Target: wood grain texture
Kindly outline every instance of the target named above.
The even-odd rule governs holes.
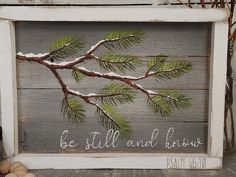
[[[135,7],[108,7],[96,7],[96,11],[94,11],[94,7],[83,7],[67,6],[67,8],[61,7],[45,6],[23,7],[13,7],[2,6],[0,9],[0,18],[7,19],[15,21],[68,21],[75,22],[77,21],[92,22],[96,21],[101,22],[214,22],[225,21],[228,17],[228,13],[226,9],[192,9],[188,8],[184,9],[172,8],[167,9],[163,8],[159,8]],[[30,10],[30,15],[24,13]],[[14,14],[10,13],[14,10]],[[47,17],[50,16],[50,18]]]
[[[63,5],[61,4],[69,5],[67,4],[74,5],[82,5],[86,4],[95,5],[99,4],[100,5],[105,5],[109,4],[116,5],[114,4],[120,5],[124,4],[129,5],[131,4],[136,5],[142,4],[165,5],[169,4],[181,5],[181,3],[175,0],[125,0],[127,1],[121,0],[99,0],[101,1],[93,0],[10,0],[12,1],[6,0],[0,0],[0,4],[9,5],[13,5],[11,4],[18,5],[43,5],[41,4],[48,5]],[[191,2],[192,4],[197,3],[199,3],[199,0],[192,0]],[[182,0],[183,3],[187,3],[189,1],[187,0]],[[206,0],[205,2],[210,3],[210,0]]]
[[[142,95],[141,93],[137,95],[134,103],[120,105],[117,107],[122,115],[126,116],[131,121],[139,122],[142,121],[154,122],[155,120],[162,121],[180,121],[207,122],[207,118],[208,110],[207,108],[208,100],[207,98],[208,94],[207,90],[181,90],[188,97],[192,98],[192,106],[189,110],[174,111],[172,115],[166,118],[163,118],[152,113],[149,109],[146,104],[146,96]],[[19,89],[18,92],[18,104],[19,120],[32,121],[40,121],[55,120],[64,122],[63,116],[60,111],[61,103],[63,96],[63,92],[59,89]],[[89,121],[97,121],[96,119],[94,120],[95,114],[96,111],[94,107],[87,104],[83,101],[79,100],[84,107],[87,111],[86,114]],[[87,90],[81,90],[82,92]]]
[[[121,50],[120,53],[132,54],[141,57],[145,63],[134,72],[128,72],[124,74],[138,76],[145,74],[146,64],[150,56],[155,56],[159,54],[163,54],[170,55],[169,62],[178,59],[191,61],[194,69],[189,73],[178,79],[167,81],[157,81],[153,78],[138,82],[143,85],[145,89],[164,88],[177,88],[193,100],[193,104],[191,108],[187,110],[174,112],[169,118],[162,118],[151,113],[146,105],[146,96],[139,93],[134,103],[122,105],[118,107],[119,111],[130,121],[135,132],[134,134],[136,139],[148,140],[154,128],[158,128],[162,134],[160,137],[160,147],[157,149],[143,148],[130,149],[125,146],[125,141],[120,141],[121,145],[119,149],[106,149],[106,152],[172,152],[176,151],[181,152],[206,152],[207,137],[208,87],[209,39],[210,27],[208,23],[191,24],[179,23],[116,23],[50,23],[20,22],[16,24],[17,46],[17,50],[26,53],[35,52],[47,52],[50,43],[56,39],[66,34],[73,34],[83,35],[87,42],[84,48],[80,53],[85,53],[93,44],[102,39],[106,32],[121,29],[134,29],[138,28],[146,32],[146,37],[140,46],[131,47],[129,50]],[[93,107],[83,103],[86,110],[87,121],[84,127],[79,127],[69,123],[63,117],[60,112],[60,107],[63,96],[60,86],[48,70],[37,64],[19,61],[17,64],[17,71],[19,126],[19,139],[21,152],[35,152],[39,153],[50,152],[85,152],[83,148],[86,144],[80,144],[79,148],[74,148],[64,151],[60,150],[59,145],[60,136],[63,130],[68,129],[73,138],[79,138],[80,142],[85,142],[86,138],[90,136],[90,132],[97,130],[105,136],[106,132],[99,124]],[[100,89],[112,81],[95,78],[85,78],[78,86],[71,76],[70,71],[62,71],[59,72],[70,88],[78,89],[83,93],[98,93]],[[201,138],[204,143],[200,148],[180,148],[168,150],[164,149],[165,135],[170,127],[175,127],[176,135],[179,139],[186,137],[193,139],[197,137]],[[89,61],[82,65],[89,69],[101,72],[106,72],[98,67],[96,62]],[[95,52],[98,56],[107,51],[104,47]],[[89,152],[97,152],[93,150]]]
[[[177,60],[176,58],[180,58],[180,60],[186,60],[192,63],[193,70],[179,78],[170,80],[160,80],[156,81],[154,77],[147,78],[141,81],[135,82],[144,86],[143,87],[148,89],[161,88],[189,89],[204,90],[208,89],[209,85],[208,84],[209,79],[208,68],[208,58],[206,57],[203,58],[199,57],[185,58],[187,57],[178,57],[169,60]],[[24,62],[20,61],[17,65],[18,88],[23,88],[27,89],[32,88],[40,88],[44,89],[49,88],[60,88],[59,84],[52,74],[48,68],[39,65],[34,63]],[[60,70],[59,72],[68,85],[72,88],[78,88],[81,90],[85,90],[93,92],[97,89],[103,88],[104,86],[110,82],[109,80],[100,78],[93,77],[87,77],[82,80],[79,85],[75,82],[71,75],[71,70]],[[138,77],[144,75],[147,70],[146,63],[149,58],[143,59],[145,61],[143,65],[138,66],[135,72],[119,73],[117,74],[124,75],[129,75]],[[100,69],[97,62],[90,61],[85,64],[79,65],[88,68],[86,69],[97,71],[103,73],[107,73],[109,72]]]
[[[102,136],[103,143],[106,132],[98,123],[85,124],[87,125],[82,127],[62,122],[58,122],[54,120],[55,121],[28,121],[20,122],[19,132],[20,150],[21,153],[55,153],[55,152],[59,153],[63,152],[70,153],[93,152],[128,152],[132,153],[137,152],[177,152],[198,153],[202,153],[206,152],[207,136],[207,123],[196,123],[170,122],[157,122],[159,121],[148,122],[142,121],[141,123],[133,122],[132,125],[134,128],[134,137],[131,139],[135,140],[133,141],[142,140],[146,141],[150,139],[153,129],[159,128],[158,145],[154,148],[144,148],[138,147],[130,148],[126,146],[126,141],[121,139],[117,140],[119,147],[117,148],[93,149],[85,150],[86,142],[85,144],[87,138],[92,139],[91,132],[97,131],[102,134],[95,141],[95,145]],[[169,149],[165,147],[166,136],[169,128],[174,127],[174,133],[173,140],[178,139],[182,141],[184,137],[190,140],[188,141],[196,141],[197,138],[200,138],[203,144],[196,148],[190,147],[180,148],[176,147]],[[80,144],[74,148],[68,148],[63,151],[60,147],[60,138],[61,134],[65,129],[69,130],[68,139],[74,140]]]
[[[14,23],[10,21],[6,20],[0,20],[0,34],[4,34],[2,37],[3,42],[0,45],[0,77],[1,99],[1,103],[2,127],[3,143],[7,157],[12,156],[16,152],[14,147],[15,141],[18,138],[14,136],[16,136],[17,128],[15,125],[15,120],[17,117],[17,98],[16,73],[15,46],[15,38]],[[6,59],[8,60],[3,60]]]
[[[106,32],[121,29],[141,29],[146,33],[146,37],[140,46],[132,47],[127,50],[122,50],[118,52],[140,56],[143,60],[147,61],[149,57],[147,56],[154,56],[162,54],[173,56],[171,60],[179,59],[180,60],[190,60],[193,65],[193,70],[179,79],[177,79],[170,81],[159,81],[157,85],[152,85],[155,83],[154,79],[149,79],[142,81],[146,88],[159,87],[169,87],[181,89],[208,89],[208,69],[209,57],[205,57],[209,55],[209,38],[208,38],[210,30],[209,24],[189,24],[163,23],[157,24],[127,23],[70,23],[65,25],[65,23],[25,23],[21,22],[16,24],[17,42],[17,51],[21,51],[24,53],[28,53],[32,52],[36,53],[41,52],[46,52],[49,47],[50,43],[56,39],[66,34],[77,34],[84,37],[87,42],[81,52],[82,54],[98,41],[104,38]],[[25,62],[18,62],[17,68],[18,84],[18,88],[58,88],[59,86],[57,82],[53,82],[50,72],[46,69],[38,65]],[[80,88],[89,88],[93,82],[99,89],[106,81],[99,79],[89,79],[81,84]],[[71,78],[71,73],[62,71],[63,77],[71,87],[78,87]],[[99,71],[100,71],[99,67],[96,67],[98,63],[88,62],[83,66]],[[146,69],[144,64],[140,69],[139,67],[136,73],[126,73],[138,76],[144,74]],[[108,51],[102,48],[95,53],[99,56]],[[197,57],[188,57],[190,56],[199,56]],[[57,29],[56,33],[53,29]],[[37,32],[37,36],[33,35]],[[97,30],[94,32],[94,27]]]
[[[217,157],[223,157],[223,152],[224,130],[224,125],[225,103],[225,85],[226,81],[227,59],[228,35],[227,36],[228,27],[228,23],[215,23],[213,26],[213,30],[212,35],[215,40],[212,40],[212,52],[213,52],[210,65],[211,71],[210,75],[211,79],[210,78],[209,107],[209,129],[208,133],[209,137],[208,153],[212,156]],[[224,84],[219,81],[222,80]]]
[[[93,45],[104,38],[106,33],[119,30],[138,29],[145,31],[145,37],[140,45],[131,47],[127,50],[119,50],[118,52],[146,56],[162,54],[174,56],[209,56],[210,52],[209,43],[210,45],[210,33],[211,27],[210,23],[144,23],[102,23],[97,22],[93,23],[89,22],[80,22],[74,23],[64,22],[16,22],[17,52],[30,53],[42,53],[47,52],[51,43],[65,35],[70,34],[74,34],[83,37],[86,42],[83,49],[80,52],[83,53],[89,49]],[[103,48],[95,53],[100,54],[107,50]]]

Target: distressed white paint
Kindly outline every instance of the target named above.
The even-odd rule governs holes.
[[[0,47],[0,72],[1,98],[1,102],[2,108],[1,106],[2,117],[3,139],[3,144],[6,155],[10,157],[14,155],[18,148],[15,148],[15,143],[17,139],[15,132],[17,132],[17,127],[15,126],[16,122],[17,112],[16,93],[17,95],[16,88],[16,72],[15,49],[15,35],[14,26],[13,22],[5,20],[0,20],[0,34],[1,38]]]
[[[0,4],[40,4],[38,5],[44,4],[51,5],[60,4],[58,5],[65,4],[81,5],[88,4],[99,4],[103,5],[110,4],[127,4],[125,5],[132,4],[152,4],[156,5],[161,4],[170,4],[172,3],[177,4],[181,4],[181,3],[175,0],[98,0],[100,1],[96,0],[9,0],[0,0]],[[197,0],[191,0],[191,3],[198,3],[201,1]],[[181,0],[181,2],[186,3],[189,1],[187,0]],[[205,2],[210,2],[210,0],[205,0]]]
[[[139,169],[154,169],[161,168],[159,169],[175,168],[175,163],[181,167],[177,169],[220,169],[222,164],[222,158],[216,158],[210,157],[204,154],[176,154],[172,153],[168,154],[148,153],[128,154],[130,153],[114,154],[110,153],[102,154],[91,153],[89,154],[36,154],[29,154],[19,155],[13,158],[12,161],[17,161],[19,160],[25,164],[31,169],[46,169],[44,168],[62,169],[105,169],[103,168],[110,169],[114,168],[119,169],[128,169],[132,168]],[[199,160],[203,160],[207,163],[204,166],[199,163]],[[168,161],[173,159],[172,168]],[[179,162],[184,160],[184,163]]]
[[[226,74],[227,62],[226,57],[227,59],[227,53],[228,31],[228,24],[223,22],[218,22],[213,24],[212,35],[212,49],[210,69],[210,87],[209,94],[210,98],[209,105],[209,116],[208,143],[208,151],[209,155],[216,157],[223,157],[223,136],[224,114],[225,92]]]
[[[210,22],[223,21],[227,19],[228,14],[226,9],[187,9],[159,8],[151,7],[147,8],[143,7],[112,7],[108,8],[102,7],[78,7],[72,6],[66,7],[41,7],[37,6],[31,7],[10,7],[2,6],[0,9],[0,19],[7,19],[17,21],[93,21],[116,22]]]
[[[226,51],[227,43],[226,39],[227,33],[227,14],[225,10],[213,9],[168,9],[146,8],[109,8],[67,7],[0,7],[0,18],[9,20],[2,20],[0,23],[0,35],[2,41],[0,45],[0,66],[2,102],[2,121],[4,137],[4,145],[8,157],[15,155],[11,160],[20,160],[28,166],[35,169],[46,168],[68,169],[73,168],[147,168],[151,169],[164,168],[168,168],[168,158],[182,158],[186,163],[181,168],[186,169],[193,168],[193,166],[189,166],[188,162],[194,159],[201,158],[206,159],[206,163],[203,169],[222,168],[223,139],[223,130],[224,88],[226,65]],[[145,22],[158,21],[171,22],[213,22],[214,27],[212,51],[212,56],[211,93],[210,102],[211,110],[209,114],[210,125],[209,130],[209,134],[208,155],[196,154],[152,154],[148,153],[138,154],[126,154],[122,153],[110,154],[41,154],[17,154],[17,126],[14,125],[17,124],[16,93],[15,51],[15,41],[13,23],[11,20],[16,21],[85,21],[113,21],[136,22],[140,21]]]
[[[9,0],[0,0],[0,4],[49,4],[47,5],[56,4],[71,4],[75,5],[94,4],[104,5],[109,4],[145,4],[152,4],[152,0]]]

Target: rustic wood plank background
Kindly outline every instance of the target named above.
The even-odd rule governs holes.
[[[193,65],[193,70],[181,78],[165,82],[161,81],[157,83],[154,79],[150,79],[140,82],[146,88],[174,88],[179,89],[188,96],[193,99],[193,104],[191,109],[183,111],[177,111],[171,116],[165,119],[150,113],[146,106],[146,102],[145,97],[139,95],[134,104],[123,105],[118,108],[128,119],[132,124],[135,131],[134,139],[141,139],[145,140],[150,139],[151,130],[158,127],[161,135],[160,144],[157,149],[143,149],[139,148],[129,149],[125,147],[123,141],[120,142],[120,149],[116,149],[116,152],[199,152],[206,152],[207,139],[208,85],[208,67],[210,50],[210,24],[206,23],[98,23],[58,23],[36,22],[16,22],[16,32],[17,52],[30,53],[47,52],[50,43],[56,39],[66,34],[75,34],[82,35],[87,42],[81,54],[88,49],[95,43],[103,38],[106,32],[121,29],[142,29],[146,34],[146,38],[140,46],[131,47],[127,52],[123,50],[118,52],[133,54],[140,56],[145,61],[151,56],[161,54],[170,55],[170,60],[179,59],[183,59],[190,60]],[[52,75],[44,68],[36,64],[25,62],[17,62],[17,69],[18,100],[19,122],[19,133],[20,151],[25,153],[32,152],[42,153],[43,152],[63,152],[59,147],[60,134],[63,130],[68,129],[72,139],[78,138],[81,142],[85,142],[85,137],[89,137],[89,132],[96,130],[105,134],[105,130],[99,125],[97,119],[94,114],[94,108],[86,105],[87,113],[87,123],[82,127],[67,123],[60,113],[60,102],[62,99],[62,93],[59,85]],[[163,146],[165,139],[164,135],[170,126],[175,128],[175,136],[180,139],[187,138],[192,139],[201,138],[204,144],[197,148],[179,148],[168,150]],[[79,87],[82,92],[96,92],[108,82],[106,80],[89,78],[82,81]],[[62,71],[61,74],[68,85],[73,88],[78,88],[72,78],[69,72]],[[82,143],[79,148],[66,150],[66,152],[84,152],[84,146]],[[99,70],[94,63],[88,62],[84,65],[90,69]],[[138,75],[144,72],[145,67],[140,67],[136,73],[132,72],[127,74]],[[105,52],[105,49],[101,49],[97,53],[98,56]],[[113,149],[106,149],[107,152]]]

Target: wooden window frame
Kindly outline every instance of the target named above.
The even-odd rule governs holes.
[[[129,168],[142,169],[164,169],[169,168],[192,169],[215,169],[222,168],[223,146],[224,105],[226,73],[228,25],[227,22],[228,14],[225,9],[175,9],[147,7],[74,7],[26,7],[2,6],[0,9],[0,70],[2,125],[3,131],[3,143],[6,156],[13,160],[18,160],[24,162],[30,169],[43,169],[47,168],[62,169],[85,169],[114,168],[125,169]],[[211,48],[209,94],[208,135],[207,154],[191,153],[88,153],[66,154],[45,154],[18,154],[18,128],[17,105],[16,58],[15,30],[14,21],[48,21],[87,22],[185,22],[210,22],[212,25]]]

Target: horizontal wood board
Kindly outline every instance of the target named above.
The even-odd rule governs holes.
[[[183,0],[180,2],[179,1],[173,0],[98,0],[100,1],[96,0],[9,0],[0,0],[0,4],[9,5],[145,5],[156,5],[171,4],[182,5],[182,2],[185,3],[189,2],[187,0]],[[196,3],[200,3],[200,1],[198,0],[192,0],[191,2],[192,4]],[[207,4],[208,3],[212,2],[210,0],[206,0]]]
[[[146,32],[146,37],[140,46],[132,47],[126,51],[122,50],[121,53],[131,54],[139,56],[146,62],[152,56],[163,54],[171,56],[169,60],[182,59],[191,61],[193,65],[193,71],[178,79],[170,81],[158,81],[158,83],[153,79],[148,79],[138,83],[143,85],[146,89],[161,88],[171,88],[180,89],[180,91],[193,99],[193,105],[190,110],[180,111],[176,111],[173,115],[166,119],[154,115],[146,109],[146,97],[139,93],[135,103],[120,106],[119,110],[127,116],[133,127],[135,132],[135,139],[149,140],[153,129],[158,128],[160,132],[160,147],[156,148],[134,148],[130,149],[125,146],[125,141],[120,141],[120,148],[114,149],[90,150],[85,152],[192,152],[206,152],[207,141],[208,83],[209,71],[208,67],[210,50],[210,32],[211,28],[209,23],[60,23],[26,22],[16,22],[16,32],[17,52],[30,53],[46,53],[50,43],[59,37],[66,34],[74,34],[83,35],[87,42],[81,54],[90,48],[91,45],[102,39],[105,33],[113,30],[138,28]],[[82,142],[91,135],[90,132],[96,130],[105,134],[107,133],[99,124],[95,115],[95,110],[90,107],[86,107],[87,111],[87,123],[82,127],[68,123],[63,117],[60,112],[60,102],[62,98],[62,93],[59,85],[50,72],[45,68],[33,63],[23,62],[17,62],[18,107],[19,117],[19,149],[21,153],[69,152],[84,152],[84,144],[80,145],[76,148],[70,148],[63,151],[59,146],[60,135],[62,131],[68,129],[73,139],[78,139]],[[164,147],[166,133],[171,126],[175,129],[176,135],[179,139],[184,138],[195,139],[198,137],[202,140],[204,144],[197,148],[174,148],[169,150]],[[72,88],[78,88],[84,93],[97,92],[108,82],[106,80],[91,78],[83,80],[79,86],[72,80],[70,72],[64,71],[60,71],[67,84]],[[97,63],[87,62],[84,66],[89,69],[104,72],[94,65]],[[142,75],[145,70],[145,64],[137,69],[138,72],[132,72],[126,74],[128,75]],[[95,54],[100,55],[104,53],[105,49],[103,48]]]
[[[40,5],[46,4],[47,5],[53,5],[57,4],[62,5],[71,5],[69,4],[78,5],[89,5],[95,4],[104,5],[108,4],[115,5],[119,5],[140,4],[144,4],[149,5],[153,3],[153,0],[127,0],[129,1],[123,0],[98,0],[100,1],[94,0],[73,0],[12,0],[10,1],[0,0],[0,4],[4,4],[7,5],[12,4],[37,5],[37,4]]]

